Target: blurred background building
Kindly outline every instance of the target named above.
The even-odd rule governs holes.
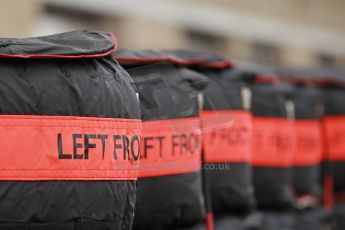
[[[93,29],[111,31],[117,35],[120,47],[140,49],[158,49],[181,48],[192,49],[215,52],[242,61],[253,61],[265,64],[296,66],[312,66],[316,65],[339,66],[345,66],[345,0],[339,0],[192,0],[45,0],[0,0],[0,37],[23,37],[44,35],[78,29]]]

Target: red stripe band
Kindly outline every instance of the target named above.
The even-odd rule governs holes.
[[[0,180],[133,180],[137,178],[138,165],[140,154],[140,138],[141,124],[140,120],[130,119],[100,118],[61,116],[7,115],[0,115],[0,144],[1,148],[0,161]]]
[[[204,145],[205,161],[208,163],[233,162],[250,162],[251,148],[252,122],[252,117],[250,113],[246,111],[236,110],[218,110],[214,111],[203,111],[202,116],[204,134],[203,135]]]
[[[294,129],[293,122],[283,118],[253,117],[253,145],[252,164],[255,166],[282,167],[288,167],[291,165],[292,161],[294,142]]]
[[[200,59],[183,59],[171,57],[156,57],[158,58],[152,57],[134,57],[116,56],[115,59],[122,64],[132,64],[141,63],[143,64],[161,62],[166,62],[178,65],[195,65],[207,67],[211,68],[222,69],[234,67],[232,63],[228,61],[211,61]]]
[[[293,166],[307,166],[314,165],[320,163],[322,156],[322,142],[320,122],[316,120],[297,120],[294,122],[295,126],[296,143],[293,158]]]
[[[142,151],[140,161],[139,177],[151,177],[169,175],[188,173],[197,171],[201,169],[201,133],[200,120],[197,118],[185,118],[181,119],[162,120],[154,121],[147,121],[143,122]]]
[[[331,160],[332,161],[345,161],[345,116],[326,116],[323,121],[324,127],[324,133],[326,144],[326,152],[327,158]]]

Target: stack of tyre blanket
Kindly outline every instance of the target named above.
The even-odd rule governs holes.
[[[345,229],[345,101],[345,71],[338,69],[307,69],[273,68],[237,63],[213,54],[182,50],[143,51],[118,50],[115,36],[110,33],[94,31],[76,31],[50,36],[20,39],[0,39],[0,229],[49,229],[188,230],[252,230],[292,230]]]
[[[190,60],[182,60],[168,56],[161,52],[149,51],[139,51],[123,50],[114,56],[129,72],[134,79],[140,98],[143,117],[143,146],[139,171],[139,182],[134,223],[134,229],[205,229],[206,221],[205,202],[202,189],[201,156],[202,147],[199,94],[207,86],[208,82],[204,76],[184,67],[185,62],[194,62]]]
[[[323,121],[323,128],[325,144],[324,153],[324,161],[327,167],[323,174],[325,187],[325,205],[331,216],[331,223],[332,229],[343,229],[345,225],[344,218],[345,220],[345,201],[344,197],[345,187],[344,179],[345,173],[345,154],[344,129],[345,121],[344,117],[345,113],[343,96],[345,95],[345,73],[343,70],[335,69],[330,70],[324,68],[318,76],[318,84],[323,93],[323,98],[325,110]]]
[[[293,95],[292,88],[290,85],[283,82],[276,76],[274,70],[267,68],[263,68],[253,65],[240,65],[237,69],[233,76],[239,75],[247,78],[250,83],[251,97],[251,109],[253,116],[252,153],[251,159],[253,183],[257,210],[251,216],[248,221],[249,228],[264,229],[293,229],[294,221],[293,215],[291,209],[294,197],[291,189],[292,181],[291,167],[293,148],[295,144],[293,119],[294,117],[294,107],[292,99]]]
[[[140,108],[130,76],[113,60],[112,55],[117,46],[115,37],[109,33],[86,31],[77,31],[50,36],[24,39],[0,39],[0,143],[1,149],[0,158],[0,229],[122,229],[130,229],[133,221],[136,189],[137,167],[140,145]]]
[[[188,65],[188,68],[192,69],[206,76],[210,81],[208,87],[203,91],[204,103],[202,117],[204,140],[203,139],[204,168],[205,184],[208,189],[206,192],[210,199],[212,211],[215,219],[215,229],[242,229],[244,221],[248,215],[254,208],[254,196],[252,182],[250,161],[251,153],[252,116],[249,110],[250,104],[250,91],[246,77],[240,76],[231,76],[234,71],[232,63],[219,56],[182,50],[164,51],[172,57],[176,57],[185,61],[189,59],[198,60],[203,60],[203,63],[193,63]]]
[[[318,87],[320,79],[317,75],[317,71],[302,69],[279,69],[278,72],[280,78],[294,86],[294,93],[293,99],[295,107],[295,136],[296,140],[292,163],[293,184],[293,188],[296,199],[294,203],[295,211],[295,217],[296,225],[295,229],[322,229],[323,222],[325,218],[325,214],[322,209],[321,188],[322,186],[320,182],[321,172],[321,166],[323,150],[323,139],[321,118],[324,112],[324,108],[322,96],[322,90]]]

